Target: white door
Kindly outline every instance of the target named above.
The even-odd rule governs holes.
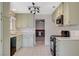
[[[1,18],[1,14],[0,16],[0,56],[2,56],[2,25]]]

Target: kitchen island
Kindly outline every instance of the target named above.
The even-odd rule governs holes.
[[[59,56],[79,56],[79,38],[75,38],[67,37],[56,37],[56,55]]]

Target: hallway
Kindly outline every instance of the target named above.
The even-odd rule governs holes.
[[[23,48],[22,48],[16,52],[14,56],[51,56],[50,49],[50,48],[44,46],[44,44],[39,44],[41,43],[43,43],[39,41],[37,46],[35,47]]]

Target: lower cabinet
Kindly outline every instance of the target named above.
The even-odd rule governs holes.
[[[20,36],[17,36],[16,45],[16,50],[19,50],[22,46],[22,35],[18,35]]]
[[[56,56],[79,56],[79,40],[59,40],[55,43],[57,43],[56,46]]]
[[[33,39],[33,34],[28,34],[24,33],[23,36],[23,40],[22,47],[24,48],[29,47],[33,47],[34,45],[34,39],[33,41],[34,37]]]

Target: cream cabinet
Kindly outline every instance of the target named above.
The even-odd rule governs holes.
[[[74,40],[69,38],[69,41],[68,38],[63,38],[63,39],[61,38],[62,40],[59,40],[57,39],[57,41],[56,41],[56,56],[79,56],[79,40],[75,40],[75,39]],[[64,40],[63,40],[64,39]]]
[[[67,2],[65,3],[64,4],[64,23],[69,25],[75,25],[79,24],[79,11],[78,13],[79,9],[79,2],[68,2],[70,3]],[[67,23],[65,23],[65,22],[66,22]]]
[[[16,18],[14,16],[10,16],[10,20],[9,18],[10,22],[10,32],[11,34],[15,34],[16,32]]]
[[[57,16],[57,9],[53,12],[52,17],[54,23],[55,23]]]
[[[32,35],[35,35],[31,32],[27,33],[26,31],[24,34],[23,32],[23,40],[22,47],[25,48],[30,47],[34,47],[34,42],[35,44],[34,40],[34,36]]]
[[[8,15],[10,8],[10,3],[8,2],[3,2],[2,5],[3,5],[2,12],[2,22],[3,26],[2,24],[3,29],[2,27],[3,31],[2,30],[3,34],[2,32],[3,36],[2,35],[3,39],[2,37],[3,41],[3,55],[6,56],[10,56],[10,33],[9,35],[10,30],[9,32],[10,24]]]
[[[18,51],[22,46],[22,42],[23,36],[22,35],[18,35],[16,38],[16,50]]]
[[[58,7],[58,9],[57,7],[53,14],[53,21],[55,22],[58,16],[63,15],[64,16],[63,19],[63,25],[78,25],[79,23],[79,11],[78,13],[79,9],[79,2],[65,2],[61,3]]]
[[[2,56],[3,52],[2,53],[3,49],[3,44],[2,33],[3,33],[2,30],[3,32],[2,25],[2,3],[0,1],[0,56]]]
[[[22,13],[24,14],[16,14],[16,27],[19,28],[33,28],[33,16],[30,14],[26,14]]]
[[[52,15],[53,22],[56,24],[56,19],[61,15],[63,15],[64,11],[64,10],[63,6],[64,8],[63,3],[61,3],[55,10]]]
[[[64,11],[64,10],[63,6],[64,8],[63,4],[65,3],[61,3],[58,8],[57,15],[58,16],[63,15]]]

